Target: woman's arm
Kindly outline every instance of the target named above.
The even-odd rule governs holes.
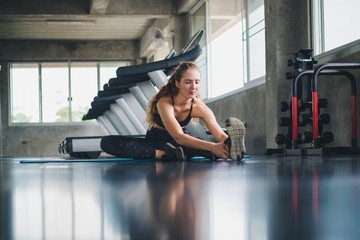
[[[161,98],[157,104],[157,108],[166,129],[169,133],[179,145],[181,145],[192,148],[206,150],[210,151],[211,143],[191,136],[183,133],[183,130],[179,123],[175,117],[174,108],[171,103],[171,100],[165,98]]]
[[[228,137],[228,136],[219,125],[212,111],[207,105],[200,101],[199,102],[198,107],[196,108],[194,112],[194,116],[201,118],[204,122],[206,126],[214,137],[218,142],[224,142]]]
[[[221,158],[228,158],[228,152],[224,143],[222,142],[228,137],[217,123],[215,118],[211,110],[203,103],[199,101],[195,100],[192,114],[193,116],[202,118],[210,131],[214,135],[215,139],[219,141],[219,143],[208,142],[183,133],[183,131],[176,118],[175,119],[174,108],[171,103],[171,99],[163,98],[158,101],[157,105],[158,111],[160,115],[166,129],[169,133],[179,145],[185,146],[191,148],[205,150],[213,152],[217,156]]]

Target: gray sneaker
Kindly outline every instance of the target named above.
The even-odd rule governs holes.
[[[171,161],[184,161],[188,160],[187,156],[186,156],[182,147],[176,147],[172,144],[171,143],[167,143],[164,148],[165,152],[165,154],[162,158],[162,160]]]
[[[239,120],[239,119],[233,117],[226,119],[226,126],[229,137],[225,142],[229,146],[229,150],[231,159],[236,160],[241,160],[244,156],[246,151],[245,144],[245,135],[246,131],[245,128],[244,123]]]

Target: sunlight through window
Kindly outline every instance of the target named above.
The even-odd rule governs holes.
[[[335,0],[315,0],[313,3],[313,18],[314,46],[315,54],[319,54],[339,47],[358,40],[360,39],[360,29],[358,25],[360,18],[358,11],[360,7],[360,2],[357,0],[344,0],[340,2]]]
[[[103,85],[116,76],[116,68],[129,65],[129,61],[93,62],[67,62],[50,62],[28,63],[10,63],[10,77],[11,99],[10,103],[11,115],[11,123],[58,123],[81,122],[83,117],[87,112],[94,97],[98,91],[103,89]]]

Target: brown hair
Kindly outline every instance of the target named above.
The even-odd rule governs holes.
[[[199,68],[194,63],[190,62],[182,62],[176,67],[174,71],[171,75],[166,85],[162,86],[157,93],[148,104],[147,115],[147,119],[146,119],[149,124],[149,128],[153,127],[155,123],[155,120],[154,115],[158,112],[157,108],[157,104],[159,100],[161,97],[171,96],[175,96],[179,93],[179,89],[176,85],[176,82],[180,82],[183,75],[187,70],[191,69],[195,69],[199,71],[200,72]],[[198,93],[196,97],[196,98],[200,98],[200,94]]]

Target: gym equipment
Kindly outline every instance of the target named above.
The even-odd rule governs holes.
[[[291,123],[288,118],[280,117],[279,126],[288,126],[288,135],[279,134],[275,137],[275,141],[280,145],[284,145],[284,155],[322,155],[324,150],[336,153],[359,152],[356,148],[356,82],[353,75],[342,69],[360,69],[360,63],[331,63],[323,65],[314,70],[309,69],[305,70],[303,69],[310,66],[318,61],[310,56],[311,51],[307,49],[302,49],[296,55],[307,56],[307,59],[303,59],[296,56],[295,61],[288,60],[288,66],[295,66],[295,73],[286,73],[287,79],[292,79],[291,86],[291,105],[286,102],[281,102],[280,109],[282,112],[291,111]],[[318,79],[320,75],[339,75],[347,77],[351,83],[352,127],[351,148],[344,147],[328,148],[324,148],[324,145],[333,141],[334,137],[331,132],[323,132],[322,125],[330,123],[330,114],[320,114],[320,108],[326,108],[328,104],[327,99],[322,98],[318,99],[317,85]],[[307,131],[298,135],[298,126],[303,127],[307,125],[312,125],[312,131]],[[305,144],[312,143],[312,148],[299,148],[297,144]],[[299,70],[300,63],[297,61],[302,61],[301,67]],[[307,110],[308,113],[298,114]],[[291,143],[288,142],[291,137]]]
[[[303,114],[299,116],[298,122],[298,126],[304,126],[310,123],[312,123],[312,116],[309,114]],[[328,114],[321,114],[319,118],[319,123],[324,124],[329,124],[330,122],[330,115]]]
[[[306,132],[306,137],[302,137],[301,141],[298,141],[298,126],[303,126],[307,124],[314,124],[314,115],[312,111],[311,114],[302,114],[297,118],[298,114],[298,110],[304,109],[304,105],[308,105],[305,107],[311,107],[311,110],[313,110],[313,102],[308,103],[304,104],[304,103],[297,99],[299,95],[298,87],[298,81],[300,81],[303,75],[314,75],[315,70],[310,70],[300,73],[295,79],[293,85],[293,122],[292,120],[293,128],[293,137],[292,148],[297,149],[298,143],[308,143],[312,141],[312,138],[309,142],[309,136]],[[318,134],[322,136],[322,125],[330,123],[330,115],[326,114],[320,114],[319,109],[327,107],[328,103],[326,99],[322,98],[318,99],[317,106],[316,120],[315,120],[317,124]],[[340,70],[325,70],[318,74],[320,75],[335,75],[346,76],[350,80],[352,87],[352,94],[356,94],[356,85],[355,80],[352,74],[346,71]],[[322,155],[322,149],[316,149],[314,146],[313,149],[303,149],[307,155]],[[324,143],[330,143],[334,138],[325,137],[321,137],[319,141],[320,141],[318,146],[324,147]],[[286,150],[288,154],[292,150],[287,150]],[[351,131],[356,131],[355,129]],[[296,108],[299,107],[299,109]]]
[[[290,107],[288,103],[284,101],[283,100],[280,104],[280,108],[281,112],[286,112]]]
[[[83,120],[95,119],[108,135],[122,135],[136,137],[144,137],[148,126],[146,122],[146,115],[147,105],[149,101],[156,93],[160,87],[166,83],[168,76],[179,63],[185,61],[195,61],[202,53],[202,49],[198,44],[204,32],[203,30],[199,30],[190,40],[185,46],[177,57],[174,51],[170,52],[166,59],[159,61],[135,66],[119,67],[116,71],[117,78],[111,78],[104,86],[104,90],[98,92],[91,103],[91,107],[83,117]],[[103,136],[91,136],[87,137],[66,137],[59,145],[59,153],[64,154],[68,154],[72,157],[81,158],[97,158],[101,153],[100,142]],[[195,136],[198,136],[204,139],[213,140],[199,124],[195,126],[191,123],[187,126],[190,133]]]
[[[297,148],[292,147],[293,145],[294,126],[295,126],[297,131],[297,113],[298,113],[297,106],[298,103],[295,104],[293,97],[294,79],[302,73],[312,69],[313,65],[317,63],[317,59],[311,57],[312,49],[300,49],[295,55],[295,60],[288,60],[286,65],[294,67],[294,72],[286,72],[286,79],[291,80],[291,89],[289,98],[288,102],[280,102],[280,110],[283,112],[287,112],[287,117],[280,117],[279,122],[279,127],[287,127],[287,134],[278,133],[275,139],[278,145],[283,145],[283,152],[286,152],[289,148],[296,155],[301,154],[302,150]],[[308,75],[303,78],[302,86],[298,86],[299,96],[303,95],[303,99],[300,99],[301,108],[303,112],[309,104],[311,94],[310,87],[310,79]],[[294,123],[294,119],[296,119],[296,125]],[[296,112],[293,110],[296,109]],[[297,136],[297,132],[295,133]]]
[[[323,132],[321,135],[320,139],[322,140],[322,144],[327,143],[329,143],[333,141],[334,137],[332,133],[330,132]],[[305,132],[300,135],[301,141],[301,143],[310,143],[313,139],[312,132],[306,131],[308,132]]]
[[[319,76],[324,70],[331,69],[360,69],[360,63],[329,63],[321,66],[317,68],[314,72],[314,76],[311,83],[312,89],[313,113],[313,144],[314,148],[318,148],[321,144],[321,139],[319,139],[318,110],[318,80]],[[357,88],[356,87],[356,83],[355,79],[352,74],[348,73],[349,72],[342,71],[343,74],[347,76],[350,81],[351,85],[351,89],[352,119],[352,134],[351,147],[355,149],[356,147],[356,92]]]

